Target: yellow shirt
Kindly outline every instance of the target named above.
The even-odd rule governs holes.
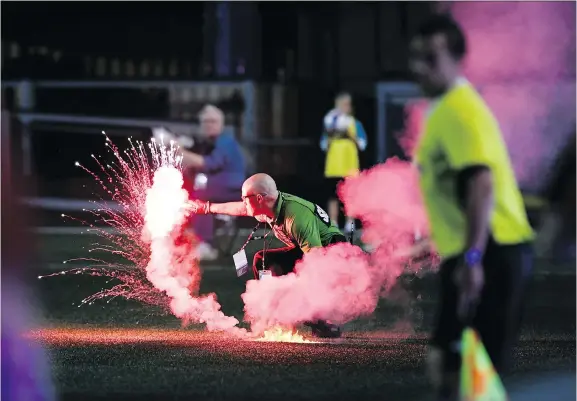
[[[467,230],[465,213],[457,195],[457,175],[459,171],[470,166],[483,165],[489,167],[493,175],[494,206],[491,217],[490,226],[491,233],[496,242],[502,244],[514,244],[530,241],[533,237],[533,232],[529,224],[522,198],[498,123],[486,104],[476,90],[467,81],[457,85],[444,95],[431,110],[424,127],[424,132],[419,142],[416,153],[416,159],[420,172],[420,184],[431,227],[432,238],[440,255],[444,257],[451,257],[465,251]]]
[[[330,178],[341,178],[353,175],[359,172],[359,161],[358,150],[356,140],[357,136],[356,121],[352,119],[351,123],[348,129],[348,138],[340,138],[330,139],[329,141],[325,165],[325,177]]]

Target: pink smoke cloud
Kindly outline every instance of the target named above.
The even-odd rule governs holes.
[[[376,266],[374,274],[384,290],[389,290],[404,271],[416,272],[423,266],[419,264],[411,264],[407,266],[407,260],[399,256],[414,245],[416,239],[429,236],[428,220],[420,192],[417,167],[410,163],[393,158],[364,172],[357,176],[348,178],[339,187],[339,194],[344,203],[347,215],[360,219],[363,225],[363,242],[369,244],[374,250],[371,254],[372,264]]]
[[[275,325],[287,326],[320,319],[328,319],[336,323],[343,323],[359,316],[372,313],[378,301],[378,291],[372,279],[368,258],[360,248],[344,243],[325,248],[314,249],[295,265],[295,273],[271,279],[249,281],[245,292],[242,296],[245,306],[245,319],[250,322],[252,331],[259,333]]]
[[[453,15],[463,27],[467,35],[469,50],[465,65],[465,74],[480,90],[501,125],[520,186],[530,190],[541,190],[546,183],[549,173],[560,150],[574,129],[576,102],[575,69],[576,30],[574,2],[456,2],[449,5]]]
[[[465,30],[469,46],[465,72],[468,77],[476,82],[509,82],[513,81],[554,82],[567,77],[574,78],[575,68],[575,2],[538,2],[454,2],[451,7],[452,14]]]
[[[340,185],[339,194],[345,205],[347,215],[361,219],[363,223],[363,241],[375,248],[370,254],[351,244],[336,244],[323,249],[315,249],[308,253],[296,265],[295,272],[286,276],[248,282],[246,290],[242,297],[245,304],[246,320],[251,323],[251,329],[257,333],[275,325],[291,325],[322,319],[341,324],[362,316],[370,315],[375,309],[380,297],[387,297],[402,273],[416,273],[436,262],[428,258],[424,264],[413,264],[405,255],[408,248],[412,247],[415,241],[415,234],[426,235],[428,231],[426,215],[422,205],[417,184],[416,168],[409,163],[393,159],[353,177],[348,178]]]

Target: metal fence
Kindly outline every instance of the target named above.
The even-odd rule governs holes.
[[[150,137],[150,127],[165,126],[174,131],[194,134],[199,128],[193,112],[189,119],[181,113],[183,109],[194,110],[191,105],[220,102],[224,94],[232,95],[236,91],[242,93],[243,111],[239,112],[226,109],[228,130],[234,133],[245,151],[251,172],[257,169],[272,173],[285,190],[296,193],[308,191],[320,199],[319,184],[322,172],[322,154],[312,142],[301,138],[261,138],[257,135],[254,108],[254,85],[250,82],[118,82],[23,81],[3,83],[3,91],[13,91],[13,123],[10,129],[12,139],[14,160],[29,181],[26,203],[37,211],[38,220],[42,222],[41,232],[65,233],[79,229],[69,222],[63,227],[62,212],[90,219],[90,214],[85,211],[95,207],[86,200],[94,199],[98,189],[93,179],[73,165],[78,160],[90,168],[91,154],[105,155],[106,149],[101,132],[105,130],[122,151],[128,146],[127,138],[146,140]],[[143,104],[150,104],[149,109],[133,111]],[[154,102],[154,97],[159,97],[159,91],[164,91],[159,101]],[[138,107],[130,108],[130,97]],[[119,112],[117,104],[124,105],[124,110]],[[94,91],[103,93],[95,97]]]

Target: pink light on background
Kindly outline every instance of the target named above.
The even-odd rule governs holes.
[[[536,80],[554,82],[561,78],[575,75],[575,2],[455,2],[452,7],[452,14],[465,30],[468,39],[467,76],[476,82],[489,82],[515,80]]]
[[[429,105],[428,101],[424,99],[410,100],[404,107],[405,119],[405,124],[403,130],[395,134],[397,137],[400,146],[408,157],[412,158],[419,139],[424,130],[424,123],[426,119]]]
[[[482,89],[482,94],[494,112],[501,125],[518,180],[522,188],[529,190],[540,190],[547,184],[550,172],[557,157],[566,143],[575,125],[575,82],[555,84],[529,84],[521,86],[511,85],[490,85]]]
[[[469,53],[465,63],[465,75],[477,86],[500,122],[520,184],[526,189],[540,190],[546,182],[547,175],[557,155],[575,126],[576,89],[575,84],[575,2],[456,2],[451,5],[452,14],[465,30],[468,39]]]

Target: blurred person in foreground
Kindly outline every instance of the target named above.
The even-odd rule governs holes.
[[[40,322],[35,294],[29,287],[27,280],[30,274],[33,243],[29,233],[26,219],[29,215],[19,201],[21,178],[16,175],[10,160],[10,138],[14,132],[9,129],[10,116],[8,112],[2,111],[1,169],[1,263],[2,267],[1,294],[1,323],[2,327],[1,350],[1,399],[6,400],[31,401],[52,401],[56,399],[56,393],[53,384],[47,355],[41,344],[25,337],[26,332],[35,328]]]
[[[249,177],[242,186],[241,197],[242,201],[219,204],[192,200],[191,204],[193,212],[205,215],[212,213],[239,216],[252,216],[258,221],[269,225],[276,238],[285,243],[286,247],[275,249],[264,249],[256,253],[253,260],[253,271],[255,279],[259,279],[262,271],[266,270],[271,272],[273,276],[285,275],[292,272],[297,261],[313,248],[326,246],[347,241],[336,225],[332,223],[327,213],[319,206],[306,200],[290,194],[278,191],[275,181],[269,175],[260,173]],[[313,335],[320,337],[339,337],[341,333],[338,326],[320,320],[307,323],[313,330]]]
[[[327,208],[330,219],[338,226],[339,212],[339,203],[337,191],[337,185],[343,178],[360,173],[359,151],[365,151],[367,144],[367,139],[363,124],[353,117],[352,100],[351,95],[347,93],[341,93],[335,99],[335,108],[328,112],[324,119],[324,131],[321,137],[320,144],[321,149],[326,152],[325,170],[324,174],[327,181],[329,196]],[[344,232],[351,232],[354,219],[346,218]]]
[[[182,148],[184,172],[195,184],[191,195],[195,199],[214,202],[225,202],[237,199],[239,190],[245,179],[245,162],[243,153],[239,144],[231,133],[224,132],[224,115],[222,111],[214,106],[208,105],[202,109],[199,116],[201,132],[206,138],[210,145],[211,150],[208,154],[202,155]],[[218,258],[218,252],[214,246],[214,221],[212,216],[208,215],[193,216],[192,225],[194,232],[199,237],[200,243],[197,249],[198,255],[201,260],[214,260]]]
[[[576,255],[576,148],[576,135],[574,131],[555,164],[554,173],[545,194],[548,204],[543,214],[542,225],[539,230],[536,245],[538,256],[547,257],[558,263],[574,262]]]
[[[460,341],[464,327],[469,326],[477,331],[498,373],[503,373],[518,333],[524,292],[532,267],[532,232],[499,125],[486,103],[475,89],[461,74],[461,63],[466,53],[466,40],[460,27],[449,16],[436,16],[422,25],[411,43],[410,56],[410,67],[425,94],[431,99],[430,109],[416,151],[415,160],[420,172],[420,185],[431,228],[432,240],[442,259],[440,270],[440,299],[437,322],[432,336],[429,357],[429,365],[432,381],[439,389],[439,400],[457,400],[459,387]]]

